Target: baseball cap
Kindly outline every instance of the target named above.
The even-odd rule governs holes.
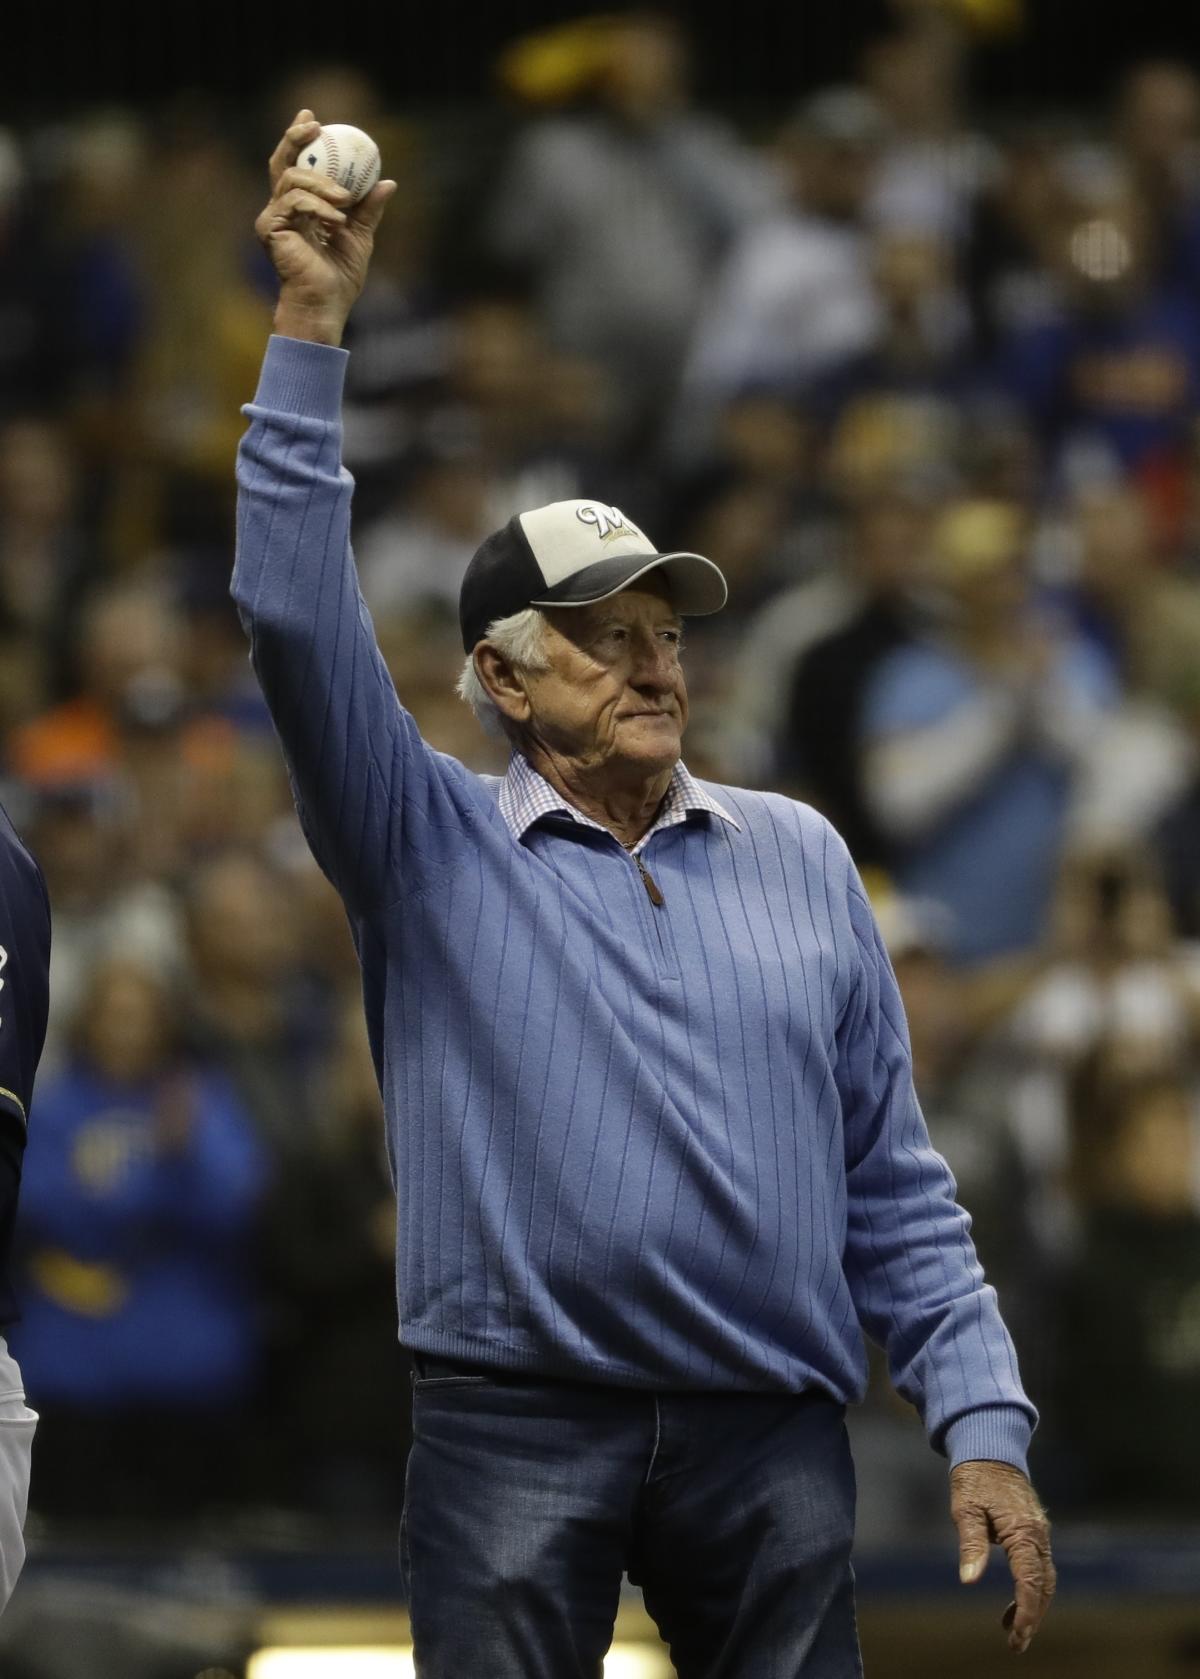
[[[716,564],[692,552],[658,552],[645,534],[615,507],[593,500],[566,500],[517,514],[482,543],[470,561],[461,586],[459,614],[464,648],[469,654],[492,622],[530,607],[578,607],[609,598],[654,569],[666,573],[674,609],[682,615],[706,615],[720,611],[727,599],[726,581]]]

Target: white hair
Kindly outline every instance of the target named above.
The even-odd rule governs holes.
[[[543,671],[549,667],[549,659],[544,646],[546,619],[540,610],[529,607],[507,617],[493,621],[487,628],[485,638],[513,666],[528,671]],[[484,728],[491,734],[508,734],[508,721],[500,711],[479,676],[472,651],[465,661],[456,686],[457,693],[470,707]]]

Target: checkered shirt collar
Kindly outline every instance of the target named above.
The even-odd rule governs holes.
[[[514,752],[499,791],[499,809],[504,820],[518,841],[541,818],[552,814],[565,816],[577,823],[605,832],[609,831],[574,807],[534,770],[522,754]],[[639,851],[654,833],[665,828],[683,823],[692,811],[705,811],[720,817],[740,832],[740,823],[693,779],[682,762],[676,762],[666,794],[653,825],[632,850]]]

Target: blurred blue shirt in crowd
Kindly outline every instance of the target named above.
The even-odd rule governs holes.
[[[893,853],[893,875],[904,895],[941,904],[951,913],[950,955],[961,964],[978,962],[1037,945],[1045,929],[1064,838],[1071,791],[1071,770],[1067,760],[1031,734],[1014,736],[1012,747],[958,802]],[[880,667],[865,700],[863,736],[867,745],[891,734],[925,729],[946,722],[985,695],[981,673],[950,647],[919,643],[896,651]],[[1115,698],[1115,680],[1100,654],[1075,638],[1059,646],[1054,677],[1065,695],[1098,711]]]
[[[114,1409],[138,1405],[206,1408],[232,1403],[246,1394],[257,1366],[258,1328],[254,1289],[247,1279],[246,1247],[266,1177],[266,1161],[246,1115],[223,1077],[199,1071],[168,1079],[115,1084],[79,1061],[39,1093],[37,1120],[26,1156],[21,1209],[25,1255],[20,1332],[13,1335],[30,1392],[40,1402]]]

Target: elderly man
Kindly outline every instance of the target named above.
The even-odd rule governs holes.
[[[257,226],[282,281],[275,329],[240,459],[240,541],[233,585],[315,854],[343,895],[356,939],[399,1199],[399,1333],[415,1354],[414,1423],[402,1547],[419,1675],[597,1679],[612,1632],[623,1570],[639,1583],[683,1679],[845,1679],[860,1673],[850,1567],[854,1495],[843,1408],[862,1394],[866,1372],[860,1323],[887,1348],[896,1385],[919,1406],[934,1446],[948,1455],[964,1581],[981,1576],[992,1539],[1004,1542],[1017,1584],[1008,1642],[1025,1649],[1054,1589],[1045,1519],[1022,1468],[1034,1415],[945,1165],[932,1150],[914,1097],[901,1007],[862,887],[841,841],[815,812],[780,797],[697,783],[678,760],[688,704],[680,659],[680,615],[717,610],[725,588],[716,566],[696,555],[660,552],[612,506],[563,502],[517,516],[476,553],[461,589],[465,692],[503,727],[515,750],[503,781],[480,777],[425,745],[397,698],[359,594],[349,544],[351,481],[339,462],[340,334],[365,274],[389,182],[352,209],[336,187],[296,166],[315,125],[303,110],[272,157],[272,197]]]

